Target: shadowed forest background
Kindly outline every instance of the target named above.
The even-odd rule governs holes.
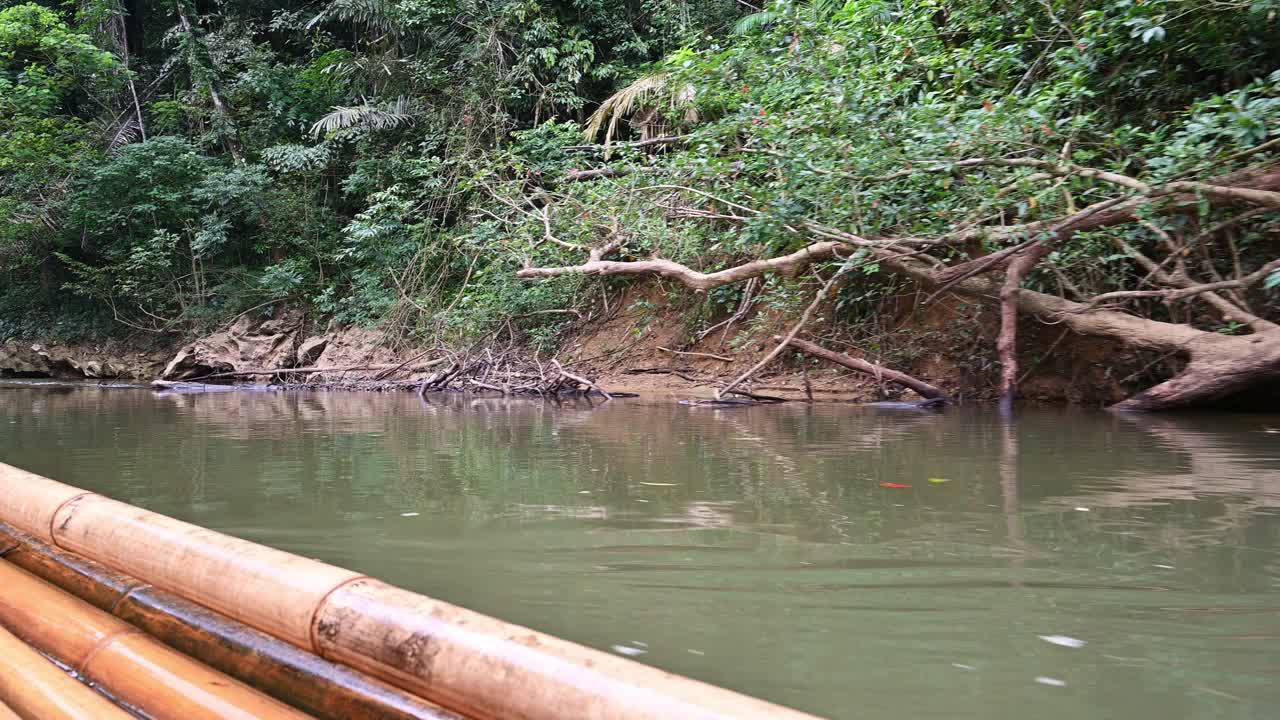
[[[1280,372],[1280,164],[1280,3],[1273,0],[818,1],[754,4],[745,0],[339,0],[335,2],[0,2],[0,337],[178,342],[221,328],[237,317],[303,312],[317,323],[379,327],[392,347],[493,344],[552,354],[603,316],[620,311],[680,327],[682,346],[728,354],[773,346],[769,335],[792,328],[826,347],[970,387],[970,394],[1013,397],[1028,372],[1055,355],[1085,357],[1132,409],[1182,408],[1273,387]]]

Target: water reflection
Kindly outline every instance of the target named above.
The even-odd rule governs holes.
[[[715,409],[633,401],[552,405],[464,397],[273,392],[157,395],[145,390],[0,387],[0,460],[208,526],[357,569],[501,617],[831,717],[1015,717],[1030,708],[1047,717],[1270,717],[1280,695],[1280,423],[1277,417],[1130,418],[1071,411],[1027,413],[1010,423],[981,410],[919,415],[822,405]]]

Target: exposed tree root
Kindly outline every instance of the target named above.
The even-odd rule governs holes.
[[[1107,338],[1133,347],[1186,354],[1192,361],[1182,373],[1115,406],[1119,410],[1161,410],[1209,404],[1280,376],[1280,327],[1251,313],[1242,299],[1232,300],[1214,291],[1247,289],[1280,268],[1278,259],[1246,275],[1237,268],[1236,277],[1198,283],[1185,269],[1186,244],[1175,242],[1149,221],[1152,216],[1186,212],[1206,204],[1210,206],[1250,205],[1271,210],[1280,208],[1280,170],[1274,164],[1236,172],[1202,183],[1179,178],[1158,186],[1116,173],[1028,158],[977,159],[908,170],[904,174],[984,167],[1025,167],[1039,170],[1037,177],[1076,177],[1089,179],[1133,193],[1098,202],[1060,218],[1006,226],[958,226],[951,234],[933,238],[867,238],[805,220],[786,226],[792,232],[821,240],[789,255],[753,261],[708,273],[662,258],[613,262],[603,259],[626,243],[620,240],[590,251],[585,264],[560,267],[525,267],[516,276],[527,279],[572,275],[656,275],[674,280],[698,292],[775,273],[792,277],[812,264],[862,251],[887,271],[907,276],[934,290],[931,298],[947,292],[1001,305],[1001,329],[996,348],[1002,365],[1000,390],[1003,403],[1015,399],[1018,385],[1017,336],[1019,318],[1030,315],[1050,323],[1062,323],[1078,334]],[[1022,288],[1023,280],[1038,265],[1077,233],[1139,222],[1162,238],[1176,269],[1171,272],[1136,251],[1130,253],[1161,289],[1108,292],[1084,303]],[[1255,331],[1252,336],[1232,337],[1182,324],[1141,318],[1098,303],[1128,298],[1157,298],[1167,301],[1199,299],[1228,321],[1239,322]],[[652,188],[687,193],[729,210],[668,206],[672,216],[739,224],[762,212],[694,188],[663,185]],[[924,251],[977,240],[1015,243],[990,255],[948,266]],[[719,391],[722,396],[776,357],[785,346],[799,346],[795,336],[832,286],[829,281],[786,338],[762,361]],[[994,282],[982,276],[1003,270],[1003,282]]]

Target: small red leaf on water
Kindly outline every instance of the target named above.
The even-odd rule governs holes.
[[[904,484],[888,482],[879,483],[880,487],[896,489],[907,489],[912,488],[912,484]]]

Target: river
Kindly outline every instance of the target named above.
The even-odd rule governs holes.
[[[940,414],[870,409],[834,404],[712,408],[684,406],[665,398],[560,404],[453,396],[312,392],[159,393],[135,389],[14,382],[0,386],[0,461],[218,530],[366,573],[419,592],[650,664],[828,717],[865,720],[1062,718],[1273,718],[1280,705],[1280,415],[1115,416],[1094,410],[1023,410],[1009,423],[988,409],[959,409]]]

